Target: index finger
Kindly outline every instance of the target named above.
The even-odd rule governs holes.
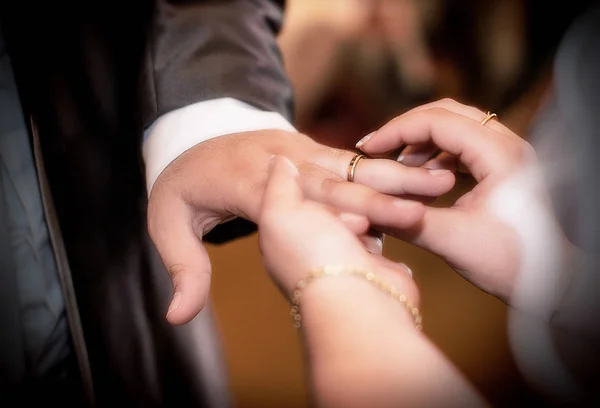
[[[395,149],[404,144],[411,145],[432,142],[441,149],[458,157],[469,169],[472,175],[478,180],[485,178],[487,174],[506,171],[510,165],[511,156],[510,145],[513,141],[502,134],[478,123],[469,118],[442,108],[437,107],[429,109],[414,111],[391,121],[375,132],[360,147],[363,152],[370,154],[378,154]]]
[[[415,107],[407,112],[403,115],[423,110],[434,108],[443,108],[447,110],[464,116],[472,119],[478,123],[480,123],[488,116],[485,112],[475,107],[463,104],[451,98],[445,98],[439,100]],[[499,132],[512,137],[516,136],[512,131],[505,126],[498,120],[487,122],[488,127]]]

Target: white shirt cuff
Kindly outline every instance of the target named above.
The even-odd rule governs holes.
[[[221,98],[196,103],[165,114],[156,121],[146,133],[143,149],[143,158],[145,163],[147,191],[149,195],[156,180],[165,168],[184,152],[202,142],[212,138],[229,134],[251,131],[270,129],[276,129],[296,132],[295,128],[279,113],[264,111],[232,98]]]

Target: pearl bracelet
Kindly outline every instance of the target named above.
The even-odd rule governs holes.
[[[416,329],[420,331],[423,327],[423,320],[419,310],[410,303],[405,295],[392,285],[382,280],[370,271],[359,268],[348,266],[327,266],[312,271],[304,278],[297,283],[291,297],[291,301],[292,305],[290,313],[294,321],[294,325],[297,329],[301,327],[301,317],[299,308],[302,289],[303,289],[314,279],[331,276],[338,276],[343,275],[361,277],[374,284],[381,290],[387,293],[397,300],[407,309],[414,319]]]

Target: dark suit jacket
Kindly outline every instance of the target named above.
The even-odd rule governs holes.
[[[26,115],[31,118],[32,139],[49,223],[68,303],[69,319],[85,398],[102,407],[122,402],[131,406],[216,406],[227,402],[227,390],[218,339],[214,333],[209,312],[185,327],[171,328],[164,317],[171,294],[171,283],[147,236],[145,222],[146,196],[141,148],[143,130],[164,113],[195,102],[222,97],[233,97],[267,110],[277,111],[291,118],[291,89],[286,79],[275,40],[282,21],[283,1],[254,0],[142,1],[102,1],[69,2],[59,1],[2,1],[0,18]],[[206,239],[219,243],[253,231],[253,226],[246,222],[235,221],[219,227]]]

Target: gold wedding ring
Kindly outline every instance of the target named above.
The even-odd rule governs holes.
[[[497,121],[498,119],[498,117],[496,113],[493,113],[489,111],[488,110],[487,115],[480,123],[482,125],[484,125],[489,121],[494,118],[496,118]]]
[[[355,170],[358,163],[361,159],[365,158],[365,156],[361,154],[356,154],[351,160],[348,166],[347,173],[347,181],[352,182],[353,182],[355,173]]]

